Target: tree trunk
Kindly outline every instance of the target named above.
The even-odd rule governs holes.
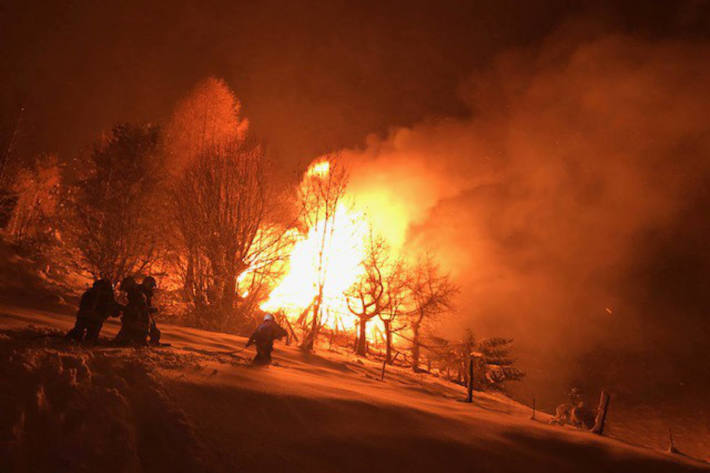
[[[185,300],[189,301],[194,302],[195,297],[194,290],[194,257],[192,249],[188,249],[187,265],[183,287],[184,295]]]
[[[224,278],[224,281],[222,297],[222,307],[225,312],[225,318],[234,308],[234,303],[236,291],[236,276],[233,271],[228,271]]]
[[[367,356],[367,342],[366,329],[367,319],[363,317],[359,319],[359,333],[356,350],[356,354],[363,356]]]
[[[391,321],[385,321],[384,323],[386,339],[386,349],[385,360],[387,364],[392,364],[392,338]]]
[[[472,403],[473,397],[473,358],[469,356],[468,365],[468,373],[467,398],[465,402]]]
[[[412,325],[413,333],[412,352],[412,356],[413,360],[412,367],[414,371],[418,371],[418,368],[420,356],[419,333],[419,324]]]
[[[323,296],[323,290],[322,285],[319,289],[319,292],[313,306],[313,314],[312,318],[311,329],[308,335],[304,339],[301,349],[305,351],[312,352],[314,348],[315,341],[318,334],[319,326],[319,317]]]
[[[591,430],[594,434],[603,435],[607,414],[610,398],[609,394],[606,391],[602,390],[600,396],[600,401],[595,420],[595,424]]]

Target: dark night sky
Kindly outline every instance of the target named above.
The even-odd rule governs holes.
[[[604,27],[649,36],[701,35],[707,31],[709,2],[580,2],[576,1],[380,2],[245,2],[223,1],[193,2],[98,2],[77,0],[48,2],[4,0],[0,9],[0,52],[3,82],[0,115],[5,141],[21,103],[26,106],[17,147],[19,153],[58,152],[63,158],[88,146],[101,131],[120,121],[159,121],[197,81],[209,75],[223,76],[241,99],[255,131],[277,157],[302,164],[323,151],[360,144],[367,133],[382,133],[394,126],[409,125],[430,117],[465,115],[469,111],[457,92],[460,82],[504,49],[538,42],[567,19],[580,17],[601,19]]]

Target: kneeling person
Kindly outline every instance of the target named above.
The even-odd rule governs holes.
[[[141,285],[141,289],[143,290],[146,300],[150,317],[149,335],[150,343],[154,345],[160,345],[161,332],[158,328],[155,319],[155,315],[159,310],[153,306],[152,301],[157,284],[155,278],[148,276],[143,279]]]
[[[115,340],[118,343],[136,345],[146,345],[149,330],[150,320],[149,308],[146,296],[141,286],[136,283],[133,277],[126,277],[121,283],[120,290],[126,293],[127,303],[123,309],[122,326]]]
[[[119,315],[121,307],[115,300],[111,282],[105,279],[99,279],[93,283],[92,287],[83,293],[81,298],[75,326],[67,334],[67,338],[82,342],[95,343],[98,339],[99,334],[105,320],[109,317],[115,317]]]
[[[257,328],[251,336],[246,346],[248,347],[253,344],[256,344],[257,354],[253,361],[256,364],[271,364],[271,354],[273,350],[273,344],[274,340],[279,339],[287,335],[287,331],[277,324],[272,314],[266,314],[262,323]]]

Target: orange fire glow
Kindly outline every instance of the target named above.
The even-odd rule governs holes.
[[[356,212],[349,211],[343,203],[337,207],[333,231],[330,237],[326,238],[324,250],[324,272],[327,276],[324,288],[324,308],[340,312],[347,310],[342,293],[353,284],[361,273],[360,264],[362,257],[367,226],[360,220]],[[290,255],[288,272],[261,307],[265,311],[285,310],[289,315],[297,315],[310,305],[317,293],[317,262],[325,221],[320,221],[296,242]]]
[[[328,328],[348,331],[357,327],[358,319],[349,312],[344,292],[353,285],[364,272],[361,263],[365,256],[367,238],[371,229],[385,237],[394,251],[398,251],[403,242],[407,221],[394,205],[387,205],[389,197],[373,193],[346,193],[345,197],[337,206],[334,219],[330,222],[320,220],[303,234],[298,236],[290,254],[287,272],[270,294],[267,300],[261,304],[261,309],[268,312],[283,311],[293,323],[313,302],[318,292],[318,263],[321,244],[323,242],[325,283],[322,310],[323,325]],[[308,178],[327,178],[330,171],[330,163],[325,159],[313,163],[304,174]],[[377,318],[369,322],[368,331],[371,338],[382,330],[381,323]],[[333,228],[323,228],[327,225]],[[324,239],[323,234],[329,235]]]

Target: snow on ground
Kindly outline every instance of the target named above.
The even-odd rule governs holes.
[[[89,348],[67,344],[60,336],[73,324],[72,318],[51,313],[8,308],[0,311],[0,471],[15,472],[162,472],[426,472],[449,471],[505,472],[576,471],[707,471],[708,465],[675,455],[634,447],[579,431],[546,425],[546,416],[538,413],[538,422],[530,419],[531,410],[502,396],[476,392],[474,405],[459,402],[465,394],[463,389],[434,377],[399,368],[388,368],[384,382],[380,380],[381,364],[322,349],[317,355],[306,356],[296,348],[277,343],[274,367],[254,368],[249,365],[252,349],[244,350],[245,338],[169,325],[162,326],[164,338],[173,347],[132,349],[105,345]],[[110,320],[102,335],[113,336],[119,325]]]

